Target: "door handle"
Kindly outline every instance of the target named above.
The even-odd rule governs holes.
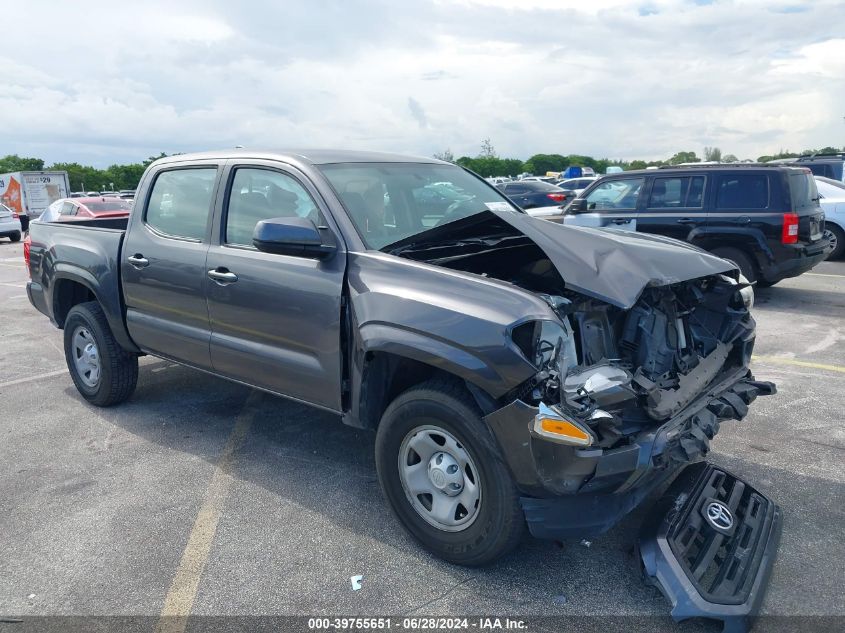
[[[218,268],[207,271],[208,277],[212,279],[216,283],[223,286],[236,282],[238,280],[238,276],[224,268]]]
[[[127,261],[134,267],[137,269],[143,268],[149,265],[149,260],[144,257],[140,254],[135,254],[127,257]]]
[[[677,222],[679,224],[695,224],[697,221],[693,219],[689,218],[681,218],[683,219],[678,219]]]
[[[616,218],[612,220],[613,225],[614,224],[620,225],[624,224],[627,224],[631,222],[631,218]]]

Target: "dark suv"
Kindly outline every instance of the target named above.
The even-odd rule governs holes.
[[[686,241],[712,253],[735,262],[749,281],[756,281],[761,285],[772,285],[785,278],[799,275],[809,270],[824,259],[830,250],[829,240],[824,235],[824,219],[813,174],[806,167],[729,164],[676,167],[626,172],[599,179],[570,204],[561,220],[563,224],[624,229],[658,234]]]
[[[819,154],[797,158],[794,164],[797,166],[805,167],[811,170],[814,175],[830,178],[841,182],[845,182],[845,153],[837,153],[833,154]]]

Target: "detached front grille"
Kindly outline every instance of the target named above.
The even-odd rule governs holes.
[[[743,633],[748,630],[760,608],[771,573],[780,539],[782,516],[778,505],[745,482],[722,469],[705,462],[687,467],[658,501],[644,524],[639,543],[645,580],[659,588],[672,604],[671,614],[676,621],[700,617],[722,620],[724,633]]]
[[[701,595],[709,602],[728,605],[744,603],[749,597],[762,560],[765,542],[768,538],[775,509],[774,504],[751,487],[728,473],[711,467],[700,491],[691,498],[672,524],[667,535],[667,541],[680,566]]]

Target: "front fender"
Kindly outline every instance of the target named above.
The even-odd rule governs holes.
[[[498,398],[516,385],[531,377],[536,371],[528,362],[519,362],[519,357],[513,351],[514,363],[496,367],[483,358],[474,350],[465,349],[454,343],[440,340],[429,334],[417,332],[391,325],[379,323],[374,323],[360,327],[359,334],[362,352],[383,352],[425,363],[474,384],[493,397]]]

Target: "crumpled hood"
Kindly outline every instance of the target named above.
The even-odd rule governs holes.
[[[626,231],[567,226],[532,217],[526,214],[494,210],[495,215],[534,241],[557,268],[567,287],[588,296],[628,309],[634,305],[646,287],[668,285],[697,278],[734,270],[735,266],[729,262],[681,241],[654,235]]]

